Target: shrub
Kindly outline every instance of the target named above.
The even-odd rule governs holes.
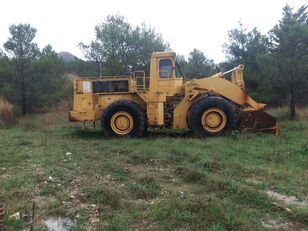
[[[0,127],[9,127],[11,126],[15,123],[15,119],[13,115],[13,108],[12,104],[11,104],[6,100],[1,97],[0,98]]]
[[[307,107],[303,107],[301,108],[297,108],[296,114],[297,112],[297,117],[302,120],[307,120],[308,118],[308,109]]]

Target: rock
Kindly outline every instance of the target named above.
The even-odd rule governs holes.
[[[50,218],[46,220],[43,221],[43,223],[47,226],[47,230],[60,231],[65,231],[70,230],[71,227],[75,227],[76,223],[76,221],[68,218],[64,218],[58,217],[60,218]]]
[[[281,194],[271,190],[266,190],[265,192],[269,198],[282,202],[286,205],[295,205],[300,207],[304,207],[308,205],[308,201],[306,200],[300,201],[297,197],[293,196],[289,196]]]
[[[9,216],[9,218],[17,220],[20,220],[21,216],[20,217],[20,212],[17,212]]]

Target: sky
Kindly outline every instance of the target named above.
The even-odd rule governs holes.
[[[195,48],[199,49],[209,58],[213,59],[217,63],[225,60],[222,45],[228,41],[228,31],[237,28],[240,22],[251,31],[255,27],[264,34],[275,26],[282,17],[282,9],[287,3],[296,9],[302,5],[307,4],[307,0],[207,0],[176,0],[155,0],[149,1],[141,0],[28,0],[1,0],[0,5],[0,47],[3,51],[3,45],[10,35],[8,29],[11,24],[30,23],[32,27],[37,28],[37,35],[34,41],[42,48],[50,43],[56,52],[67,51],[82,59],[83,55],[78,46],[79,42],[88,43],[95,38],[94,27],[104,21],[107,15],[116,14],[124,16],[129,23],[134,27],[143,23],[149,25],[162,35],[163,39],[170,44],[172,50],[179,54],[183,55],[187,58],[190,52]]]

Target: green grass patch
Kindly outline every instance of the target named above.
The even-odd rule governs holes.
[[[141,199],[149,199],[157,197],[161,191],[161,187],[153,177],[143,177],[137,179],[136,182],[130,183],[128,187],[130,192],[131,193],[133,197]]]
[[[14,220],[8,217],[18,211],[23,212],[31,208],[32,202],[36,201],[36,218],[33,230],[42,230],[42,220],[52,217],[69,217],[75,219],[77,226],[71,230],[84,230],[89,227],[96,230],[263,230],[262,221],[279,218],[308,229],[307,207],[290,206],[290,211],[284,209],[285,205],[270,198],[265,193],[266,189],[304,200],[308,194],[308,122],[305,118],[292,121],[282,119],[279,123],[281,130],[280,136],[264,134],[235,133],[226,137],[202,139],[195,138],[187,131],[155,130],[148,133],[146,137],[139,139],[107,139],[100,130],[92,131],[83,129],[81,124],[67,122],[66,114],[49,113],[25,118],[15,127],[0,130],[0,195],[5,197],[5,226],[6,230],[17,230],[29,228],[29,219]]]

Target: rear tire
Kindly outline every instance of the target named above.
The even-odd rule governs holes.
[[[215,136],[222,136],[233,129],[236,125],[237,119],[235,108],[230,102],[223,98],[215,96],[208,96],[198,101],[191,106],[188,113],[188,126],[196,136],[200,137]]]
[[[139,106],[135,103],[131,101],[125,100],[120,100],[113,103],[107,107],[103,115],[102,122],[102,127],[106,134],[111,137],[139,137],[143,136],[146,130],[146,119],[145,114]]]

